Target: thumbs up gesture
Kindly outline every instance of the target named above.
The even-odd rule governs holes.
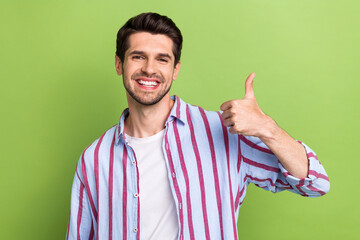
[[[277,126],[274,120],[262,112],[262,111],[258,105],[255,96],[253,88],[253,81],[256,73],[252,73],[247,77],[245,84],[245,95],[243,99],[231,100],[223,103],[220,108],[223,112],[222,114],[222,118],[226,127],[230,127],[229,132],[233,134],[240,134],[248,136],[263,137],[270,137],[272,132]]]

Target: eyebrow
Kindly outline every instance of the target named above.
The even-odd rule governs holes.
[[[143,54],[146,52],[142,51],[139,51],[135,50],[129,53],[129,55]]]
[[[169,54],[165,53],[160,53],[159,56],[162,57],[166,57],[170,59],[171,59],[171,56]]]
[[[129,55],[136,55],[138,54],[141,55],[146,53],[143,51],[133,50],[135,51],[130,52]],[[165,57],[171,59],[171,56],[169,54],[165,53],[159,53],[158,56],[163,57]]]

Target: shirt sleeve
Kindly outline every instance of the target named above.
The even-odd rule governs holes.
[[[260,139],[255,137],[241,136],[241,148],[242,160],[244,164],[244,177],[247,183],[253,183],[257,186],[275,193],[286,190],[308,197],[317,197],[326,194],[330,189],[329,179],[322,165],[319,161],[315,153],[308,146],[301,142],[305,149],[309,163],[309,170],[307,178],[297,178],[291,175],[282,165],[274,154],[270,150]]]
[[[67,232],[66,236],[66,240],[87,239],[93,239],[94,231],[92,220],[92,216],[89,202],[87,192],[82,179],[81,168],[79,163],[78,165],[75,174],[72,187],[71,200],[71,204],[69,220]]]

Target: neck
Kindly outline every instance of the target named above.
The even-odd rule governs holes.
[[[155,104],[150,106],[140,104],[133,99],[129,96],[127,96],[128,103],[129,109],[129,114],[125,121],[125,131],[128,135],[139,138],[149,137],[159,132],[165,128],[165,123],[168,116],[174,104],[174,102],[170,97],[168,93],[162,100]]]

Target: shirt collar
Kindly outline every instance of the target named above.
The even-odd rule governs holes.
[[[170,97],[170,98],[175,101],[175,102],[166,121],[165,120],[165,125],[169,122],[173,121],[176,117],[179,121],[184,124],[187,124],[186,107],[186,103],[176,95],[174,95]],[[125,141],[124,123],[126,118],[129,114],[129,110],[130,109],[126,108],[121,115],[119,122],[116,127],[116,141],[117,145],[121,141]]]

